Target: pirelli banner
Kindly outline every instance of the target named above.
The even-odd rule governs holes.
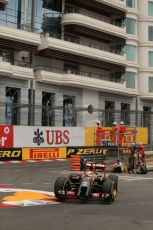
[[[65,159],[67,157],[66,154],[66,148],[23,148],[22,151],[22,160],[44,160],[61,159]]]

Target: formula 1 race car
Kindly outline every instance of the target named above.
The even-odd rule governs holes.
[[[71,174],[67,177],[58,177],[55,182],[54,189],[55,197],[61,201],[63,201],[69,198],[70,197],[74,197],[80,200],[80,201],[84,201],[86,202],[92,199],[97,199],[108,202],[110,203],[114,201],[117,194],[118,188],[118,176],[114,175],[106,175],[105,171],[103,173],[104,165],[100,164],[95,164],[94,166],[94,170],[91,170],[91,166],[90,165],[90,170],[85,171],[85,172],[80,174],[74,173]]]

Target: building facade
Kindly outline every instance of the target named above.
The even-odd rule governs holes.
[[[12,0],[10,1],[0,0],[0,115],[0,124],[28,125],[57,126],[81,126],[94,125],[97,119],[103,121],[105,126],[111,126],[113,121],[119,121],[123,120],[127,125],[148,127],[151,133],[151,127],[153,91],[153,1],[143,0],[69,0]],[[88,105],[93,105],[94,109],[93,113],[88,112]]]

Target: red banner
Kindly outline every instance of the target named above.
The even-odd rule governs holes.
[[[0,125],[0,148],[12,148],[14,147],[13,138],[13,126],[7,125]]]

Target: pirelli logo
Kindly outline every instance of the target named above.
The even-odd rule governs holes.
[[[22,160],[22,149],[18,148],[16,149],[0,149],[0,161],[15,160]]]
[[[34,149],[30,149],[30,159],[37,159],[41,160],[46,159],[50,159],[59,158],[59,148],[47,148],[49,149],[45,148],[38,148]]]

